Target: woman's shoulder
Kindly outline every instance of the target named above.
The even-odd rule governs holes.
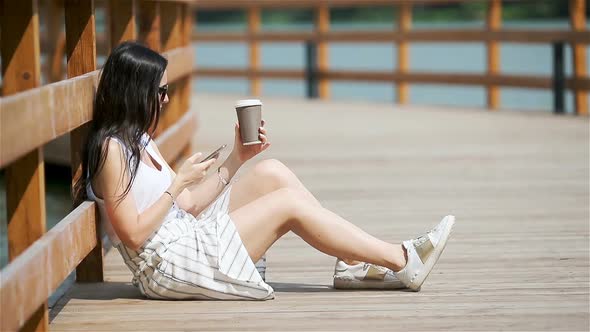
[[[130,150],[129,146],[126,145],[124,140],[120,137],[116,135],[110,135],[105,138],[105,144],[109,145],[110,147],[111,142],[113,142],[125,150]],[[150,137],[147,133],[143,133],[139,144],[141,149],[151,141]]]
[[[116,136],[109,136],[105,138],[104,143],[107,147],[108,150],[126,148],[126,147],[122,139],[121,139]]]
[[[109,139],[113,137],[107,137],[104,143],[106,147],[105,151],[106,155],[103,164],[97,172],[91,184],[91,188],[94,194],[97,198],[102,199],[103,195],[103,189],[106,184],[105,181],[111,181],[108,179],[119,179],[122,173],[124,173],[124,164],[126,161],[125,153],[123,145],[118,139]]]
[[[105,142],[106,148],[106,154],[105,164],[110,163],[118,163],[124,160],[127,153],[127,149],[123,143],[123,142],[116,138],[112,137],[112,139],[107,138]]]
[[[106,137],[104,143],[106,152],[106,156],[107,160],[114,154],[115,158],[112,158],[117,162],[122,159],[127,160],[134,160],[132,149],[127,145],[123,139],[115,135],[111,135]],[[146,134],[143,134],[140,141],[139,146],[140,151],[152,143],[150,136]]]
[[[152,141],[151,136],[148,134],[144,132],[141,137],[139,143],[140,147],[142,147],[146,145],[150,142]],[[122,138],[116,135],[111,135],[106,137],[106,140],[112,139],[124,147],[126,147],[125,142]]]

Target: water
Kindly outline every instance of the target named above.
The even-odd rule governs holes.
[[[410,71],[473,73],[486,73],[486,49],[484,43],[412,43],[410,47]],[[329,47],[329,63],[331,69],[390,71],[396,70],[396,46],[383,43],[332,43]],[[501,72],[507,74],[552,76],[552,45],[502,43],[501,48]],[[410,90],[410,104],[479,107],[486,107],[486,88],[475,86],[412,84]],[[223,43],[200,42],[193,44],[196,49],[196,65],[201,67],[245,68],[248,64],[248,49],[246,44],[237,42]],[[381,102],[392,102],[396,100],[395,85],[386,83],[354,82],[339,82],[330,82],[332,98],[366,100]],[[304,69],[304,44],[287,42],[283,43],[261,43],[261,66],[266,69]],[[552,90],[513,88],[501,88],[501,107],[508,109],[551,111],[553,106]],[[193,86],[196,91],[204,92],[249,94],[249,80],[200,77]],[[262,81],[263,96],[305,97],[305,86],[303,81],[266,79]],[[547,21],[516,21],[503,23],[505,28],[554,29],[568,29],[568,20]],[[482,22],[465,22],[461,23],[414,24],[414,29],[482,28]],[[332,30],[382,30],[391,28],[390,24],[333,24]],[[199,26],[200,31],[232,31],[244,29],[242,24],[214,26]],[[566,45],[565,56],[566,75],[572,75],[571,48]],[[312,30],[310,23],[287,26],[278,26],[279,30]],[[573,93],[566,92],[566,111],[573,112]],[[262,30],[277,30],[276,26],[263,26]],[[590,68],[590,48],[587,62]]]

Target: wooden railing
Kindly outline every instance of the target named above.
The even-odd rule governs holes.
[[[3,83],[0,101],[0,168],[5,169],[8,225],[9,263],[0,273],[0,331],[28,330],[44,331],[48,329],[47,299],[75,268],[77,282],[99,282],[103,280],[103,246],[98,225],[98,213],[94,202],[86,201],[78,206],[52,229],[46,233],[45,197],[43,145],[65,134],[70,134],[72,178],[75,182],[80,175],[81,145],[88,131],[99,73],[96,69],[96,32],[93,0],[52,0],[53,4],[61,2],[60,8],[54,7],[50,12],[55,22],[55,10],[63,10],[65,15],[65,52],[67,56],[67,79],[41,87],[39,13],[38,0],[2,0],[0,4],[2,71]],[[189,46],[192,17],[187,1],[109,0],[108,4],[110,47],[123,41],[138,38],[152,48],[163,52],[169,61],[168,71],[170,102],[162,116],[161,129],[155,139],[166,160],[171,163],[187,154],[196,126],[196,117],[189,112],[190,80],[193,66],[194,52]],[[46,37],[58,42],[57,28]]]
[[[250,94],[259,96],[262,92],[261,80],[265,78],[299,80],[306,80],[307,97],[330,98],[330,81],[365,81],[396,84],[397,103],[404,104],[409,102],[409,84],[442,84],[484,86],[487,92],[487,107],[491,110],[499,109],[501,102],[500,87],[543,89],[552,89],[554,100],[553,110],[557,113],[563,113],[565,109],[565,89],[574,91],[574,106],[577,114],[588,114],[588,93],[590,89],[586,58],[586,47],[590,42],[590,31],[586,30],[585,0],[569,0],[571,29],[567,30],[545,29],[502,29],[502,0],[480,0],[487,3],[486,27],[482,29],[428,29],[412,30],[412,7],[417,4],[446,4],[468,0],[366,0],[360,1],[338,0],[253,0],[249,1],[207,0],[188,0],[197,11],[238,9],[246,11],[247,29],[243,32],[198,32],[192,35],[192,42],[245,42],[248,46],[249,64],[247,68],[195,68],[194,75],[199,76],[236,78],[247,78],[250,82]],[[482,43],[486,45],[486,73],[466,73],[410,71],[410,44],[423,42],[450,43]],[[397,46],[397,65],[395,71],[329,70],[328,44],[341,42],[370,43],[391,43]],[[529,75],[517,75],[500,72],[500,43],[544,44],[553,46],[553,72],[551,76]],[[385,31],[330,31],[330,9],[336,7],[354,7],[376,5],[397,8],[397,28]],[[263,69],[261,63],[260,42],[301,42],[306,44],[306,67],[299,70],[287,69]],[[261,30],[261,14],[263,10],[277,8],[310,8],[315,14],[313,31],[284,31],[278,32]],[[565,77],[564,48],[569,43],[573,50],[573,76]],[[104,35],[98,35],[97,40],[99,51],[108,50],[107,40]],[[59,72],[59,61],[49,61],[47,69],[52,73]],[[519,3],[535,4],[533,0],[523,0]]]
[[[578,114],[588,114],[588,93],[590,86],[586,64],[586,45],[590,43],[590,31],[586,30],[585,0],[569,0],[571,30],[548,30],[502,29],[502,0],[482,0],[488,3],[485,29],[412,30],[412,6],[416,4],[443,4],[455,2],[464,2],[468,0],[361,0],[252,0],[248,1],[208,0],[196,0],[195,5],[197,10],[241,9],[247,11],[247,30],[243,32],[196,32],[191,39],[197,42],[246,42],[249,49],[249,67],[244,69],[214,68],[196,68],[194,73],[198,76],[249,78],[250,82],[250,93],[257,96],[262,92],[260,80],[264,78],[283,79],[307,79],[308,97],[330,98],[330,80],[387,82],[396,83],[397,103],[409,103],[409,85],[428,83],[484,86],[487,91],[487,107],[492,110],[500,108],[500,86],[541,89],[554,89],[554,110],[559,113],[564,111],[564,88],[574,91],[575,109]],[[485,73],[438,73],[410,71],[409,43],[428,42],[445,43],[449,42],[482,43],[486,45],[487,68]],[[395,44],[397,48],[397,68],[392,72],[330,70],[328,60],[328,44],[339,42],[374,42]],[[555,44],[553,77],[500,73],[500,42],[509,43]],[[375,5],[397,7],[397,28],[389,31],[330,31],[330,7],[354,7]],[[307,68],[299,70],[261,69],[260,42],[307,42]],[[288,8],[294,7],[313,9],[315,16],[313,32],[283,32],[261,31],[261,10],[268,8]],[[563,74],[563,56],[563,44],[571,44],[573,48],[573,76],[568,78]]]
[[[250,78],[252,95],[262,94],[260,80],[264,78],[308,79],[310,96],[329,98],[331,80],[358,80],[396,83],[398,103],[409,103],[409,84],[425,83],[483,85],[487,90],[487,106],[495,110],[500,104],[499,86],[549,89],[559,85],[574,91],[576,111],[587,115],[590,81],[587,75],[585,46],[590,42],[590,35],[586,27],[585,0],[570,0],[572,29],[566,31],[544,30],[509,30],[501,28],[501,0],[488,0],[487,27],[482,30],[411,30],[413,3],[449,3],[445,0],[353,0],[252,0],[248,1],[198,0],[194,1],[118,0],[96,1],[107,6],[108,20],[108,38],[97,38],[105,51],[124,40],[138,39],[169,58],[170,103],[163,117],[156,141],[166,160],[171,163],[187,154],[196,124],[195,115],[189,112],[190,75]],[[96,35],[93,0],[51,0],[51,4],[62,3],[49,9],[49,25],[43,40],[51,54],[47,66],[53,83],[41,87],[39,12],[37,0],[0,0],[0,22],[3,86],[0,101],[0,167],[6,171],[9,263],[0,273],[1,330],[47,330],[47,298],[75,268],[78,282],[98,282],[103,280],[103,250],[96,206],[90,201],[83,202],[53,228],[46,231],[43,145],[63,135],[71,137],[71,165],[74,182],[80,175],[80,151],[91,120],[93,99],[98,80]],[[498,46],[500,42],[572,44],[574,75],[566,79],[562,72],[551,77],[500,74]],[[410,72],[409,43],[428,42],[470,42],[485,43],[487,48],[487,73],[481,74]],[[391,73],[362,71],[337,71],[329,69],[327,44],[337,42],[383,42],[397,45],[398,68]],[[358,6],[385,5],[398,6],[397,30],[389,31],[330,31],[330,8],[338,6]],[[249,65],[248,69],[193,68],[194,53],[189,44],[193,41],[240,41],[249,43]],[[308,68],[300,70],[268,70],[260,67],[260,42],[308,42]],[[200,10],[242,8],[248,12],[248,30],[243,33],[192,33],[193,8]],[[291,7],[314,8],[316,28],[311,32],[261,32],[261,11],[265,8],[286,8]],[[59,38],[55,12],[64,9],[65,38]],[[62,48],[67,56],[67,79],[61,81],[60,58]]]

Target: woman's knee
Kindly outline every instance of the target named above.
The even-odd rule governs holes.
[[[300,189],[288,187],[284,187],[272,192],[271,195],[273,195],[280,206],[281,206],[288,217],[289,221],[300,218],[302,212],[306,211],[309,207],[309,201],[305,195]]]
[[[282,188],[288,187],[290,183],[293,179],[294,175],[283,163],[276,159],[267,159],[259,162],[254,166],[253,170],[258,178],[264,179],[264,184],[270,186],[274,190]]]

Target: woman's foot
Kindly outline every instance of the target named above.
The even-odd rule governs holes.
[[[407,254],[407,259],[406,266],[398,272],[394,272],[395,276],[406,286],[412,290],[419,291],[421,286],[434,267],[446,245],[448,239],[452,230],[455,220],[454,216],[449,215],[444,218],[437,226],[425,234],[417,238],[403,242],[403,246],[406,250]]]
[[[384,267],[368,263],[358,262],[355,264],[349,264],[342,260],[338,259],[336,263],[333,281],[334,288],[339,289],[402,289],[407,287],[394,275],[394,272]]]

